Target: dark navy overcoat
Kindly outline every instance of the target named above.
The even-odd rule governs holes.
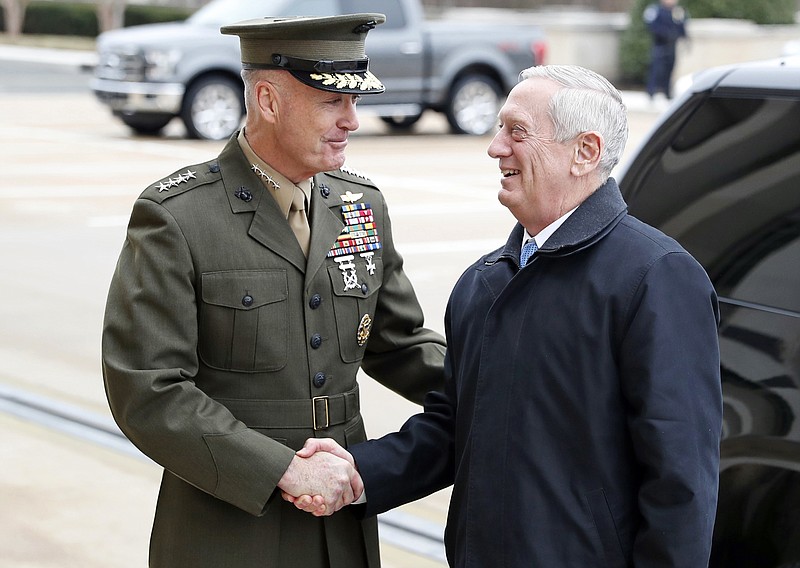
[[[446,316],[448,377],[445,392],[428,394],[425,412],[411,418],[399,433],[352,447],[366,486],[367,514],[377,513],[454,483],[445,539],[447,555],[451,566],[488,568],[641,567],[696,567],[707,566],[716,507],[722,407],[717,329],[718,311],[716,294],[703,268],[672,239],[629,215],[616,183],[612,178],[584,202],[547,241],[531,262],[520,271],[518,260],[523,228],[518,224],[504,247],[478,260],[464,272],[452,292]]]

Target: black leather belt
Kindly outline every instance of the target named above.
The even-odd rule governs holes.
[[[315,430],[321,430],[350,421],[358,415],[360,408],[358,385],[352,391],[335,395],[296,400],[258,400],[236,399],[215,399],[221,404],[227,407],[236,418],[252,428],[279,429],[308,428]]]

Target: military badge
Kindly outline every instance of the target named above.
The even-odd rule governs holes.
[[[363,347],[366,343],[369,337],[371,329],[372,324],[372,320],[369,314],[364,314],[359,324],[357,332],[357,340],[358,346]]]
[[[345,227],[328,253],[327,257],[338,257],[377,250],[382,247],[375,222],[371,205],[367,203],[341,205],[341,210]]]
[[[373,261],[374,251],[373,252],[361,253],[360,256],[365,259],[367,272],[371,275],[374,275],[375,271],[377,267]]]
[[[354,194],[349,190],[340,196],[343,202],[348,203],[354,203],[358,201],[363,197],[363,193],[358,193]]]
[[[342,272],[344,285],[344,291],[359,288],[358,277],[356,271],[356,265],[352,262],[355,256],[351,255],[344,255],[346,256],[335,257],[334,260],[339,264],[339,268]]]

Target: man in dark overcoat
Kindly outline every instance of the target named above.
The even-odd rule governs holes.
[[[358,368],[408,399],[421,403],[426,392],[442,385],[445,340],[423,326],[423,315],[394,243],[384,198],[369,178],[343,167],[348,134],[359,126],[355,106],[359,96],[383,92],[383,84],[369,71],[363,43],[369,30],[385,20],[382,14],[358,14],[326,18],[257,19],[223,28],[223,33],[240,35],[247,116],[245,125],[214,160],[181,168],[146,189],[136,201],[108,297],[102,345],[104,383],[114,417],[129,440],[164,468],[151,539],[150,566],[155,568],[375,568],[380,566],[376,519],[358,519],[351,508],[333,513],[361,493],[361,479],[348,462],[330,454],[301,458],[294,454],[310,436],[328,436],[346,446],[366,439],[356,379]],[[324,517],[308,516],[279,498],[280,491],[330,494]]]
[[[527,69],[500,112],[500,128],[488,150],[498,160],[501,175],[499,199],[519,221],[504,246],[480,258],[459,278],[447,306],[445,328],[448,344],[445,390],[426,397],[425,412],[409,419],[400,432],[350,448],[365,485],[366,514],[376,514],[454,483],[445,536],[446,551],[450,566],[483,568],[646,567],[699,568],[707,566],[716,508],[722,409],[715,292],[703,268],[674,240],[629,215],[611,171],[621,155],[627,136],[627,115],[619,92],[598,74],[576,66],[546,66]],[[330,441],[310,439],[301,456],[322,448],[349,457]],[[303,496],[294,504],[313,511],[315,497]]]

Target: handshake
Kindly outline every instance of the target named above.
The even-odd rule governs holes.
[[[363,483],[355,465],[353,457],[333,439],[320,439],[312,438],[307,440],[303,448],[297,452],[278,484],[284,499],[293,504],[299,509],[317,516],[328,516],[359,499],[364,491]]]

